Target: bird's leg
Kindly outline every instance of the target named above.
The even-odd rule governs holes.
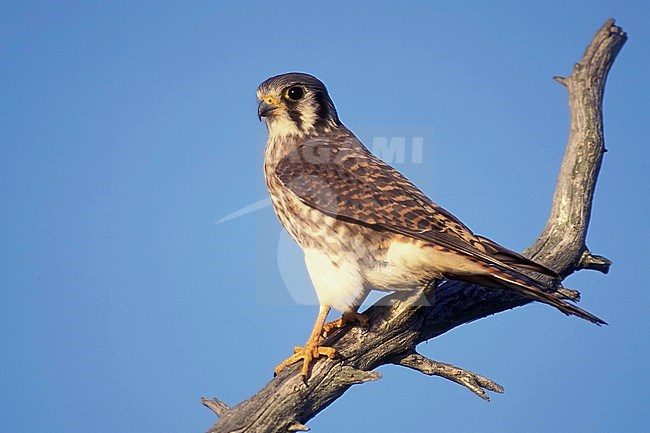
[[[358,312],[358,308],[361,306],[355,306],[349,311],[342,313],[342,315],[339,319],[329,322],[325,323],[323,327],[323,337],[326,337],[336,330],[341,328],[349,324],[359,324],[363,326],[367,325],[368,321],[369,321],[368,317]]]
[[[331,307],[320,306],[319,313],[317,319],[311,334],[307,342],[304,347],[296,347],[293,355],[284,361],[275,368],[275,376],[288,366],[300,360],[303,361],[301,372],[304,382],[308,377],[310,364],[312,360],[322,356],[326,356],[332,360],[336,355],[336,350],[331,347],[320,346],[323,339],[321,335],[323,331],[323,326]]]

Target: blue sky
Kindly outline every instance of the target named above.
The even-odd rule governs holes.
[[[422,161],[395,163],[416,184],[478,232],[519,251],[529,245],[543,228],[568,133],[566,91],[550,77],[569,74],[596,30],[612,15],[631,37],[612,69],[605,96],[606,155],[599,181],[588,240],[590,249],[615,261],[609,275],[581,271],[565,283],[583,291],[583,306],[611,323],[602,329],[541,305],[531,305],[456,329],[419,347],[425,355],[479,372],[503,384],[507,392],[485,403],[457,385],[395,367],[381,367],[384,379],[356,387],[309,423],[314,431],[569,432],[645,432],[648,410],[648,311],[650,304],[645,274],[649,252],[648,99],[650,6],[641,1],[550,2],[525,5],[521,2],[398,2],[391,4],[330,2],[321,6],[279,2],[1,2],[0,7],[0,278],[0,431],[17,433],[40,430],[70,433],[86,431],[131,433],[205,431],[215,418],[198,400],[214,395],[234,405],[270,381],[274,366],[307,338],[317,311],[298,251],[284,239],[270,207],[217,225],[221,217],[266,197],[261,168],[265,129],[256,119],[255,87],[269,76],[293,70],[314,73],[327,84],[344,123],[367,141],[380,134],[424,137]]]

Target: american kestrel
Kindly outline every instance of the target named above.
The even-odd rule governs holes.
[[[307,378],[311,361],[320,356],[335,357],[335,349],[321,345],[324,334],[351,321],[366,319],[356,311],[370,291],[418,291],[433,280],[453,279],[511,291],[551,305],[568,315],[575,315],[600,325],[606,322],[560,298],[555,286],[525,275],[521,271],[531,271],[560,280],[555,272],[473,232],[454,216],[431,200],[399,172],[372,154],[340,121],[335,107],[324,84],[313,76],[302,73],[289,73],[268,78],[257,89],[259,119],[264,119],[268,132],[264,158],[264,174],[274,209],[282,225],[303,250],[306,265],[320,304],[318,317],[306,345],[276,368],[276,374],[290,364],[302,360],[302,377]],[[341,319],[324,324],[331,307],[343,312]]]

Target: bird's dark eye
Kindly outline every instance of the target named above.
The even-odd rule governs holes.
[[[286,93],[287,98],[296,101],[300,100],[304,95],[304,91],[302,87],[298,86],[294,86],[290,88],[289,88]]]

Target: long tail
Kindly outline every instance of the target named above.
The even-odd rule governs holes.
[[[474,275],[469,278],[465,276],[457,278],[471,282],[498,288],[505,288],[532,299],[553,306],[565,314],[570,315],[574,315],[598,325],[607,325],[605,321],[559,297],[557,293],[552,292],[553,288],[541,282],[520,274],[501,269],[496,266],[486,266],[487,274]]]

